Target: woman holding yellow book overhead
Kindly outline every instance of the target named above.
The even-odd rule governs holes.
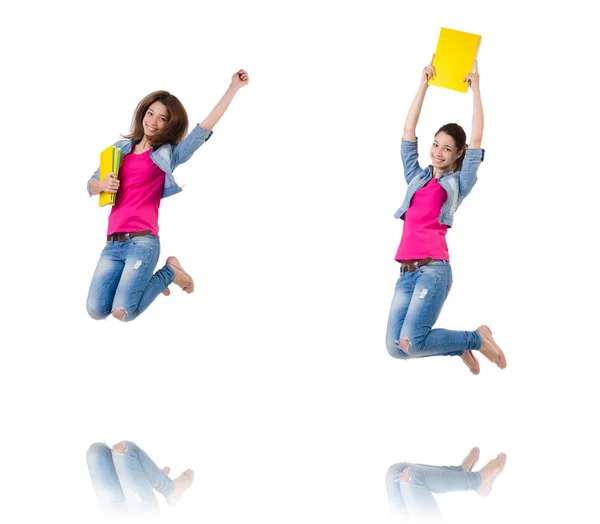
[[[481,371],[473,351],[478,351],[501,368],[506,368],[505,356],[493,338],[490,329],[484,325],[473,331],[453,331],[445,329],[433,329],[452,285],[452,274],[446,239],[447,229],[453,225],[454,213],[476,183],[478,168],[484,158],[484,151],[481,147],[484,123],[477,63],[473,72],[464,79],[473,92],[472,138],[467,146],[465,131],[458,124],[452,123],[442,126],[435,135],[430,150],[431,165],[424,169],[419,165],[416,128],[429,82],[436,74],[432,61],[423,71],[419,89],[406,117],[401,148],[404,174],[408,187],[404,202],[394,216],[404,220],[402,236],[395,259],[400,263],[400,275],[396,285],[389,316],[386,338],[387,351],[395,358],[406,359],[442,355],[460,356],[474,375]]]
[[[155,91],[139,102],[134,115],[130,133],[114,145],[114,150],[102,152],[101,166],[88,182],[89,195],[115,195],[114,204],[109,217],[107,239],[91,283],[87,301],[87,311],[93,319],[103,319],[111,314],[120,321],[131,321],[138,316],[161,294],[170,294],[168,287],[173,282],[189,294],[194,291],[194,281],[174,256],[168,257],[164,266],[154,273],[160,252],[160,243],[158,233],[158,213],[161,199],[182,191],[173,178],[174,169],[191,158],[193,154],[212,134],[212,130],[223,115],[239,89],[248,83],[249,77],[243,69],[234,74],[228,89],[209,115],[186,136],[188,125],[187,113],[179,100],[167,91]],[[115,172],[102,173],[106,157],[109,166],[117,167]]]

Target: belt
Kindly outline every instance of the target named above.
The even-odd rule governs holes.
[[[428,258],[418,260],[414,260],[400,261],[400,272],[403,273],[407,271],[411,272],[416,270],[420,267],[428,264],[434,260],[430,257],[426,257]]]
[[[123,242],[127,241],[131,238],[144,235],[151,234],[151,230],[145,230],[143,231],[134,232],[126,233],[115,233],[107,236],[107,241],[116,241]]]

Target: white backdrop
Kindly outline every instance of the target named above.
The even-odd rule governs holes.
[[[596,294],[594,204],[597,199],[597,115],[595,29],[582,3],[483,2],[182,2],[104,1],[91,5],[59,1],[8,8],[3,23],[2,127],[4,194],[0,211],[5,238],[1,269],[6,281],[3,305],[3,507],[12,522],[44,518],[64,522],[90,521],[100,514],[86,470],[85,453],[91,442],[133,440],[176,475],[188,467],[196,470],[196,482],[177,507],[164,514],[184,522],[387,522],[385,472],[396,461],[457,465],[473,445],[482,448],[480,467],[502,450],[507,454],[507,467],[487,499],[470,492],[441,495],[437,499],[446,517],[497,522],[540,515],[592,521],[598,464]],[[385,326],[398,268],[394,260],[402,223],[392,218],[405,192],[399,149],[403,121],[442,26],[483,34],[479,60],[486,125],[483,143],[486,153],[475,189],[459,210],[448,236],[455,281],[438,326],[466,330],[488,322],[508,358],[504,372],[482,359],[481,375],[473,377],[459,359],[436,358],[407,362],[390,359],[384,345]],[[127,132],[136,102],[155,89],[169,89],[181,99],[193,124],[205,118],[240,67],[251,75],[210,139],[175,175],[184,192],[161,202],[161,266],[168,255],[176,255],[196,281],[196,292],[189,296],[174,287],[171,297],[160,297],[135,323],[93,322],[84,310],[88,286],[103,245],[108,212],[86,195],[85,184],[97,166],[99,151]],[[432,87],[428,92],[418,130],[424,165],[433,133],[445,122],[461,122],[469,135],[472,96]]]

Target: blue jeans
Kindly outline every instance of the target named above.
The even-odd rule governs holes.
[[[87,311],[92,318],[98,320],[104,319],[115,310],[121,308],[125,310],[124,321],[131,321],[141,314],[157,297],[160,293],[174,281],[175,271],[167,264],[153,275],[160,253],[160,241],[158,237],[149,234],[132,238],[125,241],[108,241],[103,250],[92,280],[87,300]]]
[[[441,517],[439,507],[432,493],[444,493],[452,491],[462,491],[477,490],[481,485],[481,474],[477,472],[465,472],[461,466],[433,466],[405,463],[399,463],[391,466],[388,470],[386,477],[386,484],[389,506],[395,515],[407,517],[413,515],[423,517]],[[405,469],[408,479],[405,483],[400,481],[400,475]]]
[[[416,358],[438,355],[452,355],[461,356],[465,350],[480,350],[482,343],[481,335],[476,331],[454,331],[443,329],[433,329],[452,285],[452,275],[450,263],[446,261],[434,261],[413,271],[401,273],[396,285],[389,316],[386,338],[386,346],[390,356],[401,359]],[[400,339],[408,339],[408,346],[405,352],[400,346]]]
[[[143,514],[158,515],[160,510],[158,502],[154,494],[153,488],[166,497],[172,494],[175,488],[174,483],[148,456],[145,452],[132,442],[124,442],[126,451],[120,454],[113,452],[111,448],[101,443],[92,444],[87,452],[87,464],[92,483],[103,512],[108,515],[139,515]]]

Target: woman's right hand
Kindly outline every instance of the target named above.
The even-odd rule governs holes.
[[[117,178],[114,173],[109,173],[105,179],[101,183],[100,187],[103,192],[110,193],[117,193],[120,183],[120,182]]]
[[[433,60],[435,56],[435,54],[434,54],[430,62],[423,70],[421,82],[421,85],[427,85],[429,80],[435,76],[435,70],[433,66]]]
[[[231,82],[231,86],[238,90],[248,84],[249,81],[249,77],[246,71],[241,68],[239,71],[233,74]]]
[[[479,81],[478,64],[476,59],[475,62],[474,69],[473,73],[467,75],[463,81],[468,83],[468,87],[469,87],[475,92],[479,92]]]

